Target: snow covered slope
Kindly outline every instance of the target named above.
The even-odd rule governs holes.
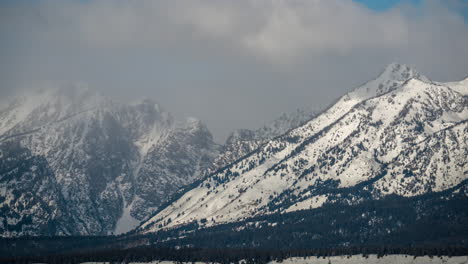
[[[200,121],[192,119],[179,123],[150,99],[133,104],[123,104],[109,100],[80,85],[64,85],[53,88],[48,88],[13,99],[10,104],[0,109],[0,149],[2,165],[0,169],[0,233],[5,236],[63,234],[106,234],[114,231],[117,225],[117,232],[126,232],[155,211],[163,201],[182,186],[194,181],[211,165],[219,150],[219,146],[213,142],[210,132]]]
[[[19,164],[27,160],[43,162],[36,166],[34,162],[27,166],[32,168],[44,166],[46,182],[38,182],[37,176],[26,177],[33,172],[4,165],[1,172],[9,176],[1,178],[0,209],[4,213],[0,218],[0,232],[5,236],[52,234],[103,234],[113,232],[118,234],[129,231],[156,211],[162,203],[183,186],[190,184],[201,177],[235,161],[267,141],[311,118],[311,112],[301,110],[291,114],[285,114],[278,119],[258,130],[250,131],[252,137],[239,136],[239,131],[234,132],[224,147],[214,144],[211,134],[205,125],[198,120],[191,118],[179,123],[153,101],[148,99],[132,104],[124,104],[110,100],[79,84],[67,84],[38,89],[31,93],[11,99],[9,104],[0,106],[0,151]],[[36,188],[56,191],[54,198],[35,196],[30,184]],[[32,201],[26,199],[18,193],[27,193],[35,197]],[[20,187],[18,180],[25,177],[30,183]],[[51,202],[57,212],[46,213]],[[28,205],[35,208],[26,212]]]
[[[437,257],[422,256],[416,257],[408,255],[388,255],[384,256],[370,255],[366,256],[360,255],[354,255],[352,256],[335,256],[323,258],[314,257],[300,258],[299,257],[291,258],[286,259],[280,262],[274,261],[268,264],[276,264],[280,263],[289,264],[306,264],[310,263],[319,264],[366,264],[366,263],[373,264],[433,264],[439,263],[456,264],[468,264],[468,257],[464,256],[450,257],[445,256]]]
[[[165,229],[196,222],[202,226],[238,221],[249,217],[278,212],[287,212],[319,207],[324,204],[338,202],[352,204],[368,199],[376,199],[391,194],[403,196],[412,196],[445,190],[455,186],[467,179],[468,99],[466,95],[468,88],[463,82],[448,85],[434,83],[406,65],[391,64],[377,78],[350,92],[341,98],[329,109],[303,125],[269,141],[238,161],[209,176],[146,222],[140,227],[143,233]]]
[[[313,256],[311,257],[294,257],[285,259],[281,261],[272,261],[267,264],[276,264],[280,263],[287,264],[311,264],[309,263],[318,264],[436,264],[440,263],[453,264],[468,264],[468,257],[464,256],[458,256],[452,257],[444,256],[438,257],[420,256],[416,257],[409,255],[388,255],[384,256],[370,255],[366,256],[360,255],[353,255],[351,256],[342,256],[320,257]],[[198,264],[202,264],[207,262],[187,262],[165,261],[155,261],[151,262],[130,262],[130,264],[175,264],[179,263],[186,264],[193,263]],[[105,262],[87,262],[81,264],[108,264]],[[243,264],[248,262],[239,262]],[[216,262],[211,263],[216,264]]]
[[[270,140],[285,133],[290,130],[299,126],[313,118],[320,110],[315,109],[302,108],[295,111],[296,112],[284,113],[279,117],[260,128],[255,130],[243,129],[239,129],[232,132],[226,141],[219,156],[215,160],[212,167],[207,171],[208,173],[213,172],[230,164],[231,163],[236,161],[266,143]]]

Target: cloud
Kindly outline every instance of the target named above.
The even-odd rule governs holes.
[[[334,53],[345,55],[359,50],[371,48],[386,49],[398,49],[405,48],[412,35],[424,33],[423,38],[435,37],[430,30],[433,26],[446,28],[450,24],[464,24],[461,16],[449,13],[440,3],[433,1],[423,5],[423,14],[415,14],[402,7],[393,9],[387,12],[374,12],[352,1],[334,0],[255,0],[233,1],[194,0],[152,1],[148,0],[134,1],[115,1],[100,0],[88,2],[66,3],[51,1],[42,2],[41,8],[47,17],[52,19],[51,23],[63,23],[70,33],[77,34],[78,41],[85,41],[85,44],[98,47],[158,47],[181,41],[202,41],[221,42],[231,48],[236,48],[243,52],[273,60],[277,63],[289,63],[306,54],[319,55]],[[426,15],[434,10],[438,10],[437,15]],[[51,11],[49,6],[60,6]]]
[[[41,2],[40,11],[48,19],[47,23],[54,24],[63,23],[62,29],[72,34],[78,34],[77,41],[84,41],[83,44],[101,48],[110,47],[142,47],[168,45],[181,40],[198,40],[229,43],[231,48],[236,48],[243,52],[273,60],[277,63],[290,62],[307,53],[313,54],[334,53],[346,54],[355,50],[375,47],[384,48],[398,48],[405,44],[408,37],[408,20],[396,11],[380,14],[375,13],[351,1],[333,0],[296,0],[292,1],[278,0],[215,1],[211,0],[137,1],[111,1],[101,0],[88,2],[66,3],[51,1]]]
[[[266,22],[259,31],[249,36],[245,36],[243,43],[249,48],[266,56],[277,59],[277,62],[291,61],[299,56],[309,53],[315,55],[331,53],[347,54],[355,49],[363,49],[371,47],[391,48],[402,45],[408,34],[405,22],[399,14],[393,13],[377,15],[364,8],[357,6],[351,2],[343,1],[302,1],[291,5],[284,1],[278,1],[269,7]]]
[[[0,57],[0,96],[10,94],[20,87],[29,87],[40,81],[82,81],[106,94],[123,98],[151,96],[170,110],[181,115],[193,115],[205,120],[221,139],[232,129],[242,127],[255,127],[285,111],[291,111],[298,107],[326,105],[345,91],[375,76],[386,64],[395,61],[413,65],[431,78],[442,81],[461,78],[468,73],[468,27],[463,17],[456,9],[462,5],[462,1],[445,1],[429,0],[415,6],[405,3],[385,11],[374,11],[350,0],[164,0],[160,1],[140,0],[136,1],[124,0],[71,1],[41,0],[0,2]]]

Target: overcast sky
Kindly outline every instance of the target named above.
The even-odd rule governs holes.
[[[152,97],[167,110],[180,117],[189,116],[197,117],[206,123],[219,141],[235,128],[255,128],[285,112],[289,112],[301,107],[323,107],[348,90],[376,76],[388,63],[395,62],[409,64],[433,80],[442,81],[463,79],[468,73],[468,42],[467,1],[461,0],[424,1],[372,0],[182,0],[152,1],[146,0],[52,1],[0,1],[0,99],[23,88],[34,88],[38,83],[60,81],[85,83],[104,94],[120,100],[132,100],[144,97]]]

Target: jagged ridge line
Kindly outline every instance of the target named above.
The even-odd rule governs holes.
[[[35,133],[47,127],[60,123],[77,116],[87,112],[89,112],[97,108],[98,107],[94,107],[89,109],[80,111],[76,113],[73,113],[60,119],[53,121],[52,121],[37,128],[31,130],[16,134],[10,135],[4,135],[8,133],[9,132],[4,133],[0,138],[0,142],[4,142],[10,139],[18,137],[24,136]],[[14,130],[14,128],[13,128],[8,131],[10,131]]]

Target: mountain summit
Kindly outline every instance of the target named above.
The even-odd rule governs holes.
[[[364,84],[340,98],[334,105],[308,122],[269,141],[237,161],[214,173],[186,192],[139,227],[143,233],[170,229],[194,223],[204,227],[240,221],[257,216],[290,212],[321,207],[327,204],[343,204],[354,205],[371,200],[379,200],[391,195],[410,197],[450,190],[457,192],[463,187],[467,179],[467,148],[468,87],[463,83],[436,84],[405,65],[391,64],[375,79]]]
[[[132,104],[124,104],[110,100],[81,85],[65,85],[33,92],[16,98],[0,110],[0,149],[1,165],[0,180],[1,200],[0,231],[5,236],[34,235],[90,235],[126,232],[155,211],[166,198],[181,187],[198,179],[211,164],[219,149],[207,128],[199,121],[193,119],[179,122],[150,99]]]

